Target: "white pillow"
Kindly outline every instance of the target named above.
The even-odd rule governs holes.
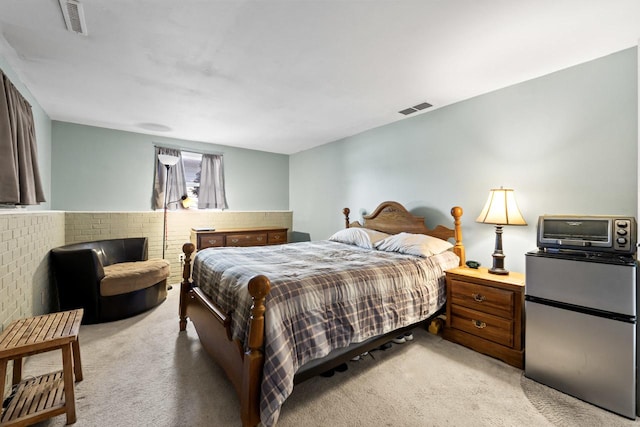
[[[390,236],[375,244],[375,248],[383,251],[396,252],[424,257],[427,257],[441,253],[453,247],[451,243],[447,241],[430,236],[421,234],[411,234],[405,232]]]
[[[390,236],[389,234],[370,229],[358,227],[354,227],[341,230],[337,232],[329,238],[329,240],[354,245],[368,249],[372,249],[374,244]]]

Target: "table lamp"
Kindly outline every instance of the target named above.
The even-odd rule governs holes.
[[[496,231],[495,248],[493,255],[493,267],[487,271],[493,274],[507,275],[509,272],[504,267],[504,260],[505,256],[502,249],[502,227],[505,225],[527,225],[517,205],[513,189],[491,189],[488,199],[482,211],[475,222],[490,224],[495,224]]]

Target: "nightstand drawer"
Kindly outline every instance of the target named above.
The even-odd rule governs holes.
[[[231,234],[226,236],[226,246],[258,246],[267,244],[267,233],[249,233],[247,234]]]
[[[452,305],[451,312],[451,327],[474,335],[490,341],[510,347],[513,347],[513,322],[502,318],[463,307]]]
[[[450,280],[451,290],[451,303],[460,306],[462,306],[501,317],[509,320],[513,319],[514,307],[514,292],[459,280],[453,279]]]

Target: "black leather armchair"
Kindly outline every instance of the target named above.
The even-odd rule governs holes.
[[[98,323],[126,318],[143,312],[159,304],[166,299],[167,293],[166,280],[169,274],[169,263],[164,260],[148,260],[147,238],[122,238],[72,244],[52,249],[50,255],[54,282],[57,288],[61,310],[84,308],[83,324]],[[119,270],[111,276],[117,275],[118,285],[116,290],[105,291],[105,277],[110,275],[109,270],[119,264]],[[131,268],[131,280],[128,280],[127,272]],[[148,280],[144,280],[144,274],[148,274]]]

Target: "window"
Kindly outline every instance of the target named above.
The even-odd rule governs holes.
[[[222,154],[211,154],[186,151],[156,146],[156,176],[154,186],[154,194],[152,200],[152,208],[157,209],[164,206],[164,190],[167,189],[167,196],[169,200],[179,200],[186,194],[191,200],[191,207],[201,209],[224,209],[228,208],[226,200],[224,179],[223,158]],[[169,155],[178,161],[172,166],[164,166],[157,156],[162,154]]]
[[[182,157],[184,169],[186,185],[187,187],[187,195],[192,201],[192,206],[195,207],[198,205],[198,194],[200,190],[201,168],[202,154],[193,152],[182,151]]]

